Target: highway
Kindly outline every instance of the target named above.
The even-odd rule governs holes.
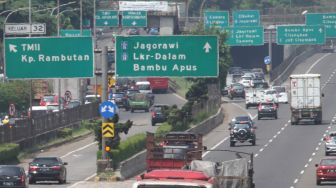
[[[321,140],[323,136],[328,129],[333,129],[329,126],[331,121],[335,116],[336,110],[334,107],[336,103],[332,94],[336,88],[336,76],[335,78],[336,66],[333,60],[336,56],[335,54],[317,54],[298,66],[293,73],[317,73],[321,74],[321,82],[325,96],[323,99],[323,121],[322,125],[305,124],[292,126],[290,123],[290,110],[288,104],[281,104],[278,113],[279,119],[275,120],[271,119],[255,120],[257,128],[257,146],[252,146],[249,144],[244,144],[233,147],[229,147],[228,134],[223,134],[223,142],[216,147],[216,149],[229,149],[237,151],[252,153],[254,154],[254,166],[256,187],[261,188],[271,188],[316,187],[315,180],[315,169],[314,164],[322,158],[324,154],[324,150]],[[210,152],[205,155],[204,159],[214,161],[223,161],[233,159],[237,156],[233,153],[228,153]],[[255,118],[256,109],[250,109],[246,112]],[[244,101],[235,103],[244,109]]]
[[[44,188],[46,185],[59,188],[74,187],[79,184],[84,180],[88,180],[95,176],[96,168],[96,153],[98,149],[97,143],[94,141],[94,137],[95,136],[91,135],[83,139],[67,144],[36,153],[36,156],[56,156],[61,157],[64,162],[68,162],[67,170],[68,174],[67,179],[67,184],[63,185],[58,185],[57,182],[38,182],[38,184],[30,185],[31,188],[39,187]],[[130,119],[135,123],[129,131],[128,136],[122,133],[121,137],[123,140],[127,137],[135,134],[144,132],[148,131],[150,132],[154,132],[158,126],[151,126],[150,119],[150,113],[146,112],[136,111],[135,113],[125,112],[124,109],[120,109],[120,122],[124,122],[129,119]],[[185,103],[185,99],[172,93],[165,94],[155,94],[155,103],[163,103],[171,105],[176,104],[179,108]],[[27,171],[28,168],[28,163],[32,161],[32,157],[31,157],[24,160],[20,165],[24,166]]]

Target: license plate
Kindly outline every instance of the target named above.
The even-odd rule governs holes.
[[[3,185],[6,186],[13,186],[15,184],[12,182],[3,182]]]
[[[49,171],[49,168],[41,168],[41,171]]]
[[[336,171],[336,169],[329,169],[328,172],[330,172],[335,173]]]

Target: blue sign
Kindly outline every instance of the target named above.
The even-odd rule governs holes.
[[[105,118],[109,118],[114,116],[117,111],[117,106],[113,103],[109,101],[104,101],[101,105],[100,103],[99,109],[101,116],[103,116]]]
[[[266,56],[264,59],[264,63],[267,65],[269,65],[271,62],[270,56]]]

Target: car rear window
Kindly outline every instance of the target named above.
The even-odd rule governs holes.
[[[43,99],[43,101],[48,102],[54,102],[54,98],[55,100],[54,96],[44,96]]]
[[[16,167],[4,166],[5,167],[0,167],[0,176],[3,175],[13,176],[17,176],[21,175],[21,172],[20,167]]]
[[[33,163],[44,164],[53,164],[58,163],[60,162],[56,159],[58,158],[35,158],[33,161]]]
[[[234,128],[237,129],[245,129],[250,128],[250,124],[240,124],[238,123],[234,125]]]
[[[112,95],[115,97],[117,97],[122,98],[123,96],[123,94],[121,93],[116,93]]]
[[[250,120],[248,116],[239,116],[234,119],[237,121],[249,121]]]
[[[266,91],[267,96],[269,94],[275,94],[277,92],[274,90],[270,90],[272,91]]]
[[[271,103],[265,103],[267,104],[262,104],[261,107],[263,109],[273,107],[273,104]]]
[[[321,160],[321,163],[320,164],[324,166],[336,166],[336,159],[325,159]]]
[[[285,90],[286,92],[285,87],[276,87],[274,88],[277,92],[282,93],[280,92],[285,92]]]

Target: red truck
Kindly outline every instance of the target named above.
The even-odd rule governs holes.
[[[152,90],[153,93],[167,93],[169,86],[169,78],[159,77],[148,77],[147,80],[148,81],[150,82],[150,86]]]
[[[192,160],[202,160],[202,151],[203,147],[202,140],[202,135],[186,132],[171,132],[161,137],[155,137],[154,133],[147,133],[146,144],[147,154],[146,158],[147,172],[155,169],[180,169],[185,166],[190,164]]]

